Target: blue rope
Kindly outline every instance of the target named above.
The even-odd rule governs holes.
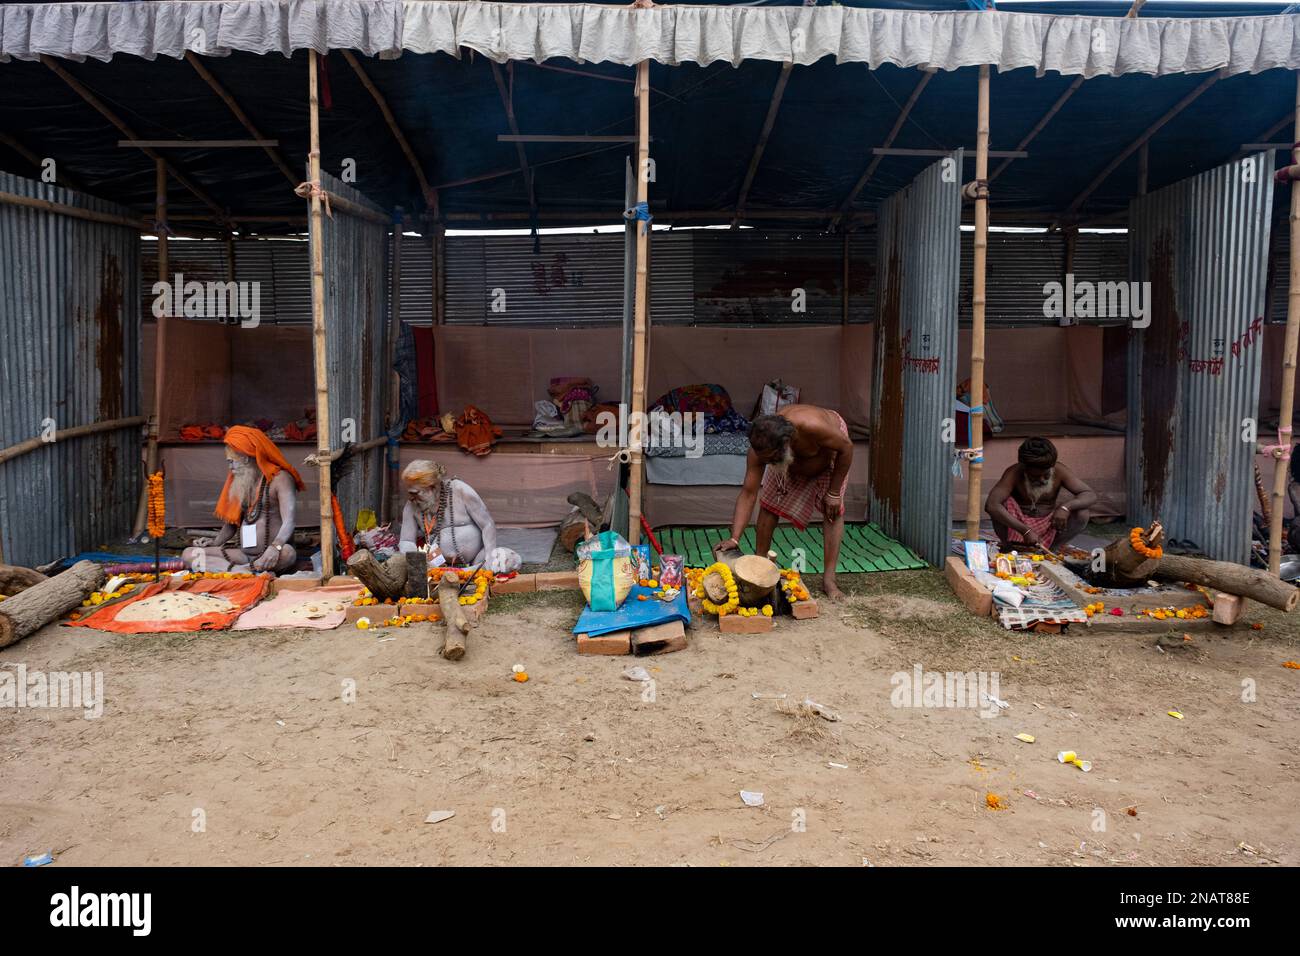
[[[627,221],[642,221],[642,226],[641,230],[644,235],[648,230],[653,217],[648,208],[648,202],[640,202],[624,212],[624,219]]]

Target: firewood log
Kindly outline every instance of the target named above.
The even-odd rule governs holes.
[[[440,655],[449,660],[459,660],[464,656],[466,649],[466,638],[471,626],[463,607],[459,603],[460,580],[456,573],[444,573],[436,588],[438,600],[445,628],[445,639]]]
[[[405,555],[398,554],[381,563],[368,549],[359,549],[347,561],[348,571],[365,585],[373,595],[381,600],[388,599],[397,599],[404,596],[407,579],[407,563]]]
[[[102,567],[89,561],[80,561],[67,570],[30,587],[0,604],[0,648],[12,644],[76,608],[104,583],[105,577]]]
[[[1288,612],[1294,609],[1300,599],[1300,589],[1263,571],[1233,563],[1175,555],[1164,555],[1153,577],[1160,580],[1179,581],[1206,586],[1228,594],[1249,598],[1269,606]]]
[[[1117,587],[1129,587],[1138,585],[1152,578],[1160,563],[1160,559],[1147,557],[1134,549],[1129,539],[1125,536],[1112,542],[1105,549],[1105,569],[1102,575],[1103,580]],[[1161,547],[1165,535],[1159,521],[1153,523],[1143,537],[1148,547]]]
[[[558,535],[562,547],[568,552],[573,552],[579,542],[590,536],[590,524],[581,511],[575,510],[565,517],[560,523]]]
[[[47,576],[37,571],[19,566],[4,564],[0,564],[0,595],[10,596],[15,595],[28,588],[48,579]]]
[[[736,584],[740,604],[749,608],[770,602],[775,588],[780,579],[780,570],[776,563],[770,559],[756,555],[747,555],[735,549],[724,551],[715,549],[714,558],[728,567]],[[726,586],[720,574],[714,572],[705,576],[702,582],[705,591],[711,601],[721,604],[728,600]]]

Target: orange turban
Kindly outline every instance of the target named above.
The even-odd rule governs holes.
[[[305,486],[299,474],[288,462],[273,441],[261,429],[245,426],[232,426],[226,433],[224,443],[237,452],[255,459],[260,472],[268,483],[283,470],[287,470],[293,477],[297,488],[300,492]],[[233,500],[229,494],[233,478],[233,473],[227,476],[215,509],[215,515],[228,523],[238,523],[242,516],[241,503]]]

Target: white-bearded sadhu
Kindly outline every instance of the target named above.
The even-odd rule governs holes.
[[[303,490],[304,484],[298,472],[289,464],[273,441],[258,428],[233,425],[224,436],[229,471],[215,509],[215,515],[224,522],[215,538],[199,538],[181,554],[188,566],[197,571],[220,572],[230,571],[283,572],[293,567],[297,559],[296,551],[289,542],[295,529],[296,491]]]
[[[1051,440],[1032,436],[1022,443],[1018,452],[1018,463],[1008,468],[987,496],[985,508],[990,517],[1002,548],[1008,550],[1017,544],[1056,550],[1063,547],[1087,525],[1091,509],[1098,501],[1096,493],[1067,467],[1059,462],[1057,450]],[[1066,503],[1057,503],[1062,487],[1073,496]]]

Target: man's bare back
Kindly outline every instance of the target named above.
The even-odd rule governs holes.
[[[789,446],[794,457],[788,469],[792,473],[807,477],[816,477],[830,467],[835,457],[835,450],[828,441],[839,436],[839,420],[833,413],[821,407],[803,404],[794,404],[783,407],[776,413],[796,426],[797,431]]]

